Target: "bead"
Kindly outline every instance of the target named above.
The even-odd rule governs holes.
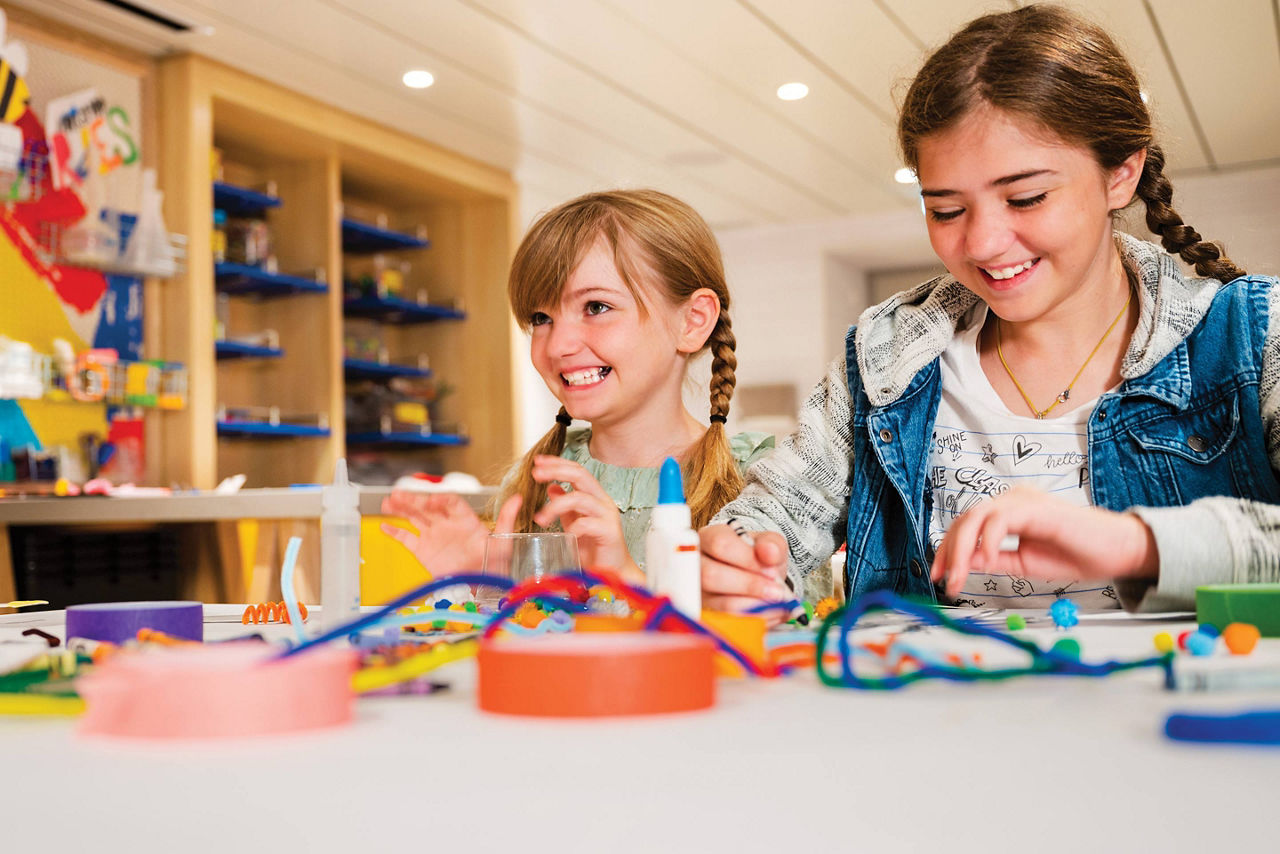
[[[1251,653],[1259,640],[1260,632],[1255,625],[1244,623],[1231,623],[1222,630],[1222,637],[1227,647],[1233,655],[1246,655]]]
[[[1192,655],[1199,656],[1206,656],[1212,654],[1216,645],[1216,639],[1199,631],[1195,631],[1188,636],[1185,642],[1185,647]]]
[[[1154,636],[1154,643],[1155,647],[1159,652],[1164,653],[1172,652],[1175,648],[1175,642],[1172,636],[1167,632],[1160,632]]]
[[[598,601],[606,603],[613,601],[615,597],[612,589],[605,585],[595,585],[589,589],[590,596]]]
[[[1069,599],[1062,598],[1055,601],[1049,608],[1050,615],[1056,625],[1060,628],[1069,628],[1078,624],[1078,607],[1075,602]]]
[[[464,604],[465,610],[471,613],[478,613],[478,606],[477,602],[471,601]]]
[[[1203,623],[1198,626],[1197,631],[1208,636],[1208,637],[1215,638],[1219,637],[1220,633],[1217,627],[1209,623]]]
[[[1006,618],[1006,626],[1009,631],[1018,631],[1026,628],[1026,622],[1024,617],[1020,614],[1009,614]]]
[[[434,608],[441,610],[448,610],[453,603],[450,600],[441,598],[434,603]]]
[[[1078,659],[1080,656],[1080,646],[1076,639],[1068,637],[1064,637],[1055,642],[1051,648],[1050,652],[1063,656]]]
[[[572,618],[569,614],[562,610],[558,610],[551,613],[548,619],[556,626],[563,627],[571,626],[573,622]]]
[[[826,597],[818,602],[815,606],[815,618],[819,620],[825,620],[827,616],[839,607],[837,600],[833,597]]]
[[[1194,630],[1187,630],[1180,633],[1177,638],[1177,645],[1179,649],[1185,650],[1187,649],[1186,644],[1187,640]]]

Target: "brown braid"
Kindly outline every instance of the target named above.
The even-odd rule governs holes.
[[[1162,244],[1167,251],[1177,254],[1189,264],[1194,266],[1198,276],[1215,278],[1224,283],[1247,274],[1226,256],[1218,245],[1201,239],[1201,235],[1184,221],[1171,205],[1174,188],[1163,172],[1165,160],[1162,148],[1154,144],[1148,147],[1147,159],[1135,193],[1146,205],[1146,221],[1149,229],[1161,238]]]

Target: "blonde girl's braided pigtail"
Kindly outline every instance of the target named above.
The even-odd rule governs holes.
[[[738,495],[743,485],[743,479],[732,453],[725,425],[735,387],[737,361],[735,352],[736,340],[733,333],[727,306],[722,305],[716,326],[707,342],[712,355],[712,374],[710,382],[710,425],[701,439],[691,450],[688,458],[686,499],[691,511],[693,528],[698,528],[708,523],[718,510]]]
[[[540,455],[559,456],[565,448],[567,429],[572,420],[563,406],[556,417],[556,425],[543,436],[525,455],[519,462],[515,475],[509,479],[503,492],[497,496],[493,505],[493,516],[510,495],[519,494],[524,497],[515,522],[515,532],[532,532],[538,529],[532,517],[547,501],[547,485],[533,480],[532,473],[534,458]]]

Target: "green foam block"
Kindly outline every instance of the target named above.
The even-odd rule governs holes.
[[[1229,584],[1201,586],[1196,589],[1196,610],[1198,622],[1211,624],[1221,630],[1233,622],[1253,624],[1264,637],[1280,637],[1280,584]]]

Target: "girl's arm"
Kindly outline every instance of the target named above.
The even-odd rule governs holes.
[[[1119,583],[1117,589],[1126,608],[1153,611],[1185,608],[1194,602],[1195,587],[1206,584],[1280,582],[1280,506],[1229,497],[1209,497],[1175,508],[1134,508],[1133,512],[1147,524],[1154,536],[1159,553],[1160,570],[1158,582],[1132,581]],[[1280,473],[1280,287],[1272,286],[1269,295],[1269,322],[1264,345],[1259,393],[1267,450],[1273,473]]]
[[[780,443],[775,451],[752,465],[746,472],[746,483],[740,496],[719,511],[711,524],[725,524],[735,517],[747,531],[778,531],[787,539],[787,572],[796,590],[801,590],[801,579],[829,557],[844,538],[848,506],[848,493],[852,470],[852,406],[846,382],[844,358],[832,362],[824,379],[819,383],[799,412],[797,430]]]

